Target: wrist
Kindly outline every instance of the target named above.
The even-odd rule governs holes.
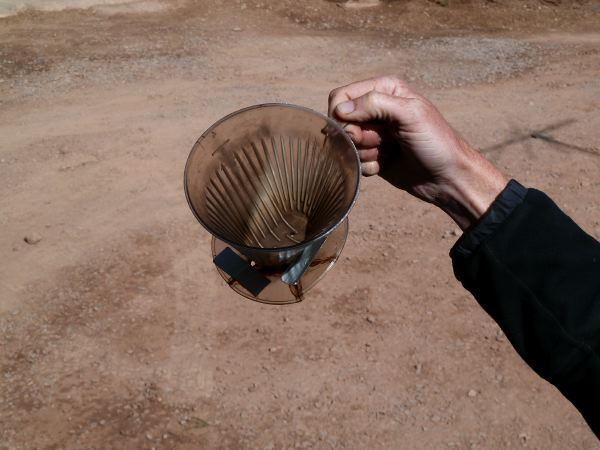
[[[507,178],[491,163],[481,154],[463,142],[455,166],[436,200],[436,205],[446,212],[457,224],[463,230],[473,226],[485,213],[494,201],[506,186],[508,182]]]

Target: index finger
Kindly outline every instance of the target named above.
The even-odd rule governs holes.
[[[355,98],[360,97],[373,90],[392,96],[413,97],[414,95],[403,81],[395,77],[389,76],[384,76],[360,81],[332,90],[329,96],[328,115],[331,117],[338,104]]]

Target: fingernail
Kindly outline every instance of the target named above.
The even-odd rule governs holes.
[[[337,105],[336,109],[339,113],[346,114],[353,112],[355,108],[354,102],[352,101],[347,101],[341,103]]]

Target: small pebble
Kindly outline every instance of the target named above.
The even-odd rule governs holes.
[[[39,234],[35,233],[32,233],[25,236],[24,239],[25,242],[30,245],[34,245],[38,243],[42,240],[42,238]]]
[[[441,235],[442,239],[447,239],[458,236],[462,234],[461,230],[457,228],[455,228],[451,230],[447,230]]]

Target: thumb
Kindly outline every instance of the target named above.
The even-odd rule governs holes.
[[[405,114],[404,112],[412,99],[387,95],[376,91],[371,91],[364,95],[348,101],[343,102],[337,105],[335,109],[335,114],[339,119],[349,122],[356,122],[379,121],[391,122],[401,120]]]

